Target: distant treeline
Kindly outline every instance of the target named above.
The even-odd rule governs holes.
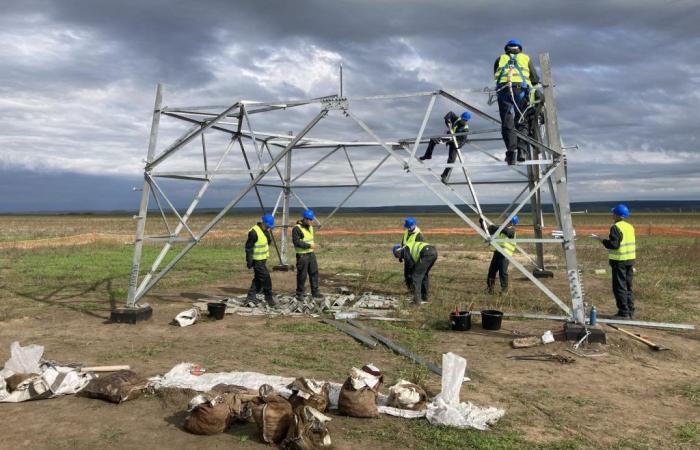
[[[700,200],[678,201],[645,201],[631,201],[625,202],[633,212],[661,213],[665,212],[686,213],[700,212]],[[451,211],[446,205],[395,205],[393,206],[367,207],[343,207],[340,212],[347,213],[387,213],[408,214],[431,213],[446,213]],[[575,213],[607,213],[619,202],[576,202],[571,204],[571,210]],[[134,215],[135,211],[117,210],[119,211],[76,211],[17,213],[17,215],[34,214],[59,215]],[[490,213],[502,211],[509,205],[505,204],[482,204],[481,207],[484,212]],[[260,212],[260,207],[236,207],[229,214],[255,214]],[[335,207],[313,207],[315,212],[323,214],[332,211]],[[197,214],[218,213],[219,210],[212,208],[197,209]],[[544,212],[552,212],[552,204],[543,204]],[[303,209],[294,206],[291,210],[292,214],[299,214]],[[526,205],[521,212],[530,212],[529,205]],[[149,210],[149,214],[159,212],[156,210]],[[463,210],[468,209],[463,205],[458,205]],[[2,215],[14,215],[14,213],[8,213]]]

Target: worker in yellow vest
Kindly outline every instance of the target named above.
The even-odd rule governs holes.
[[[259,222],[249,230],[247,240],[245,245],[246,263],[248,269],[253,269],[254,275],[251,286],[247,295],[247,300],[257,304],[256,294],[262,291],[264,295],[266,303],[270,306],[275,306],[277,302],[273,299],[271,278],[266,262],[269,257],[269,243],[272,241],[271,230],[274,226],[274,217],[270,214],[265,214]]]
[[[296,266],[297,270],[296,283],[296,296],[300,301],[304,296],[304,287],[307,277],[309,278],[312,296],[315,299],[324,299],[319,290],[318,271],[318,266],[315,253],[316,245],[314,239],[314,235],[313,220],[315,220],[315,216],[312,210],[308,209],[303,212],[302,219],[297,222],[292,231],[292,238],[296,254]]]
[[[509,287],[509,278],[508,274],[509,260],[492,245],[493,253],[487,276],[487,291],[490,295],[495,293],[494,287],[495,287],[496,276],[498,275],[502,294],[507,294]],[[515,227],[520,222],[516,214],[511,220],[510,224],[501,231],[498,236],[499,239],[515,239],[516,235]],[[507,255],[513,255],[515,248],[515,244],[510,242],[499,242],[498,244]],[[495,225],[488,225],[488,233],[493,236],[499,227]],[[479,218],[482,229],[484,228],[483,219]]]
[[[448,128],[447,132],[450,137],[444,138],[431,138],[424,154],[419,159],[422,161],[432,158],[434,148],[438,143],[445,142],[448,148],[448,156],[447,163],[451,164],[455,162],[457,154],[457,150],[463,146],[467,140],[469,129],[468,123],[472,116],[469,111],[465,111],[458,117],[454,112],[450,111],[444,117],[445,124]],[[441,175],[441,179],[443,183],[447,183],[452,168],[446,166]]]
[[[496,85],[498,105],[502,126],[502,135],[506,148],[506,162],[510,165],[515,164],[516,156],[518,161],[526,161],[528,145],[526,141],[517,138],[516,130],[528,135],[527,117],[525,115],[533,86],[539,84],[539,78],[535,68],[529,56],[522,52],[522,45],[518,39],[512,39],[506,43],[503,54],[498,57],[494,64],[494,77]]]
[[[591,237],[601,241],[604,247],[608,249],[609,262],[612,273],[612,288],[618,310],[616,317],[621,318],[633,318],[635,312],[632,287],[633,283],[633,268],[636,258],[635,228],[625,220],[630,216],[629,208],[623,204],[619,204],[612,209],[614,223],[610,229],[608,239],[601,239],[595,235]]]
[[[435,247],[425,242],[413,241],[402,246],[403,245],[393,245],[392,252],[394,256],[407,262],[410,271],[413,299],[414,304],[420,304],[428,302],[429,288],[429,273],[437,259],[437,251]]]
[[[407,217],[403,223],[404,231],[401,243],[402,247],[415,242],[420,242],[424,241],[424,238],[415,218],[411,217]],[[412,267],[409,260],[399,257],[399,262],[404,262],[404,278],[405,284],[409,292],[413,293],[412,276],[411,277]]]

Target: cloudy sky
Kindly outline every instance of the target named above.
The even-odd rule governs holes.
[[[573,201],[668,199],[700,199],[700,153],[698,148],[700,92],[700,10],[697,0],[514,1],[320,0],[281,1],[213,0],[184,1],[168,0],[29,0],[0,2],[0,211],[136,209],[139,193],[131,189],[141,183],[156,83],[165,84],[165,105],[229,105],[239,99],[264,100],[311,98],[338,92],[338,63],[344,64],[344,93],[350,97],[380,94],[463,88],[481,89],[492,84],[492,64],[509,38],[518,37],[536,61],[538,53],[550,52],[557,89],[557,105],[564,144],[580,146],[569,155],[570,190]],[[379,205],[436,202],[391,160],[353,204]],[[357,113],[385,138],[407,137],[417,132],[427,99],[376,106],[357,102]],[[313,108],[295,115],[263,120],[253,116],[254,128],[280,132],[297,131],[315,114]],[[313,136],[330,138],[340,135],[368,139],[340,117],[330,118]],[[223,205],[232,195],[233,181],[223,181],[202,204],[209,206]],[[384,150],[355,153],[357,171],[364,175]],[[347,167],[341,152],[313,180],[322,182]],[[305,190],[305,199],[311,204],[330,204],[344,194]],[[428,126],[428,133],[442,133],[441,117],[450,105],[439,102]],[[464,98],[497,116],[496,105],[488,106],[484,94],[464,93]],[[184,205],[190,190],[164,184],[177,206]],[[164,122],[159,144],[166,146],[181,130]],[[492,189],[481,191],[483,201],[505,201],[508,193]],[[211,135],[212,156],[226,144]],[[504,178],[489,169],[479,179]],[[302,169],[312,156],[301,156],[294,160]],[[490,128],[489,123],[474,121],[472,129]],[[172,167],[184,167],[193,160],[184,159]],[[444,149],[438,149],[435,160],[444,158]],[[492,151],[501,155],[503,148],[493,144]],[[265,200],[274,199],[274,192],[265,192]]]

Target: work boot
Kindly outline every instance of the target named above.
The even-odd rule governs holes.
[[[302,291],[302,293],[296,293],[295,295],[295,299],[299,301],[303,301],[305,297],[305,295]]]
[[[419,160],[423,161],[431,159],[431,157],[429,156],[424,156],[426,155],[419,157]]]
[[[321,300],[325,299],[325,296],[324,296],[318,291],[312,293],[312,299],[317,300]]]
[[[511,151],[507,151],[506,154],[505,160],[508,165],[514,165],[515,163],[515,152]]]
[[[518,147],[517,154],[517,161],[519,162],[523,162],[527,160],[527,151],[523,149],[519,148]]]
[[[619,319],[627,319],[631,318],[630,314],[625,312],[619,311],[612,317]]]
[[[265,300],[268,305],[268,306],[273,307],[277,306],[277,302],[271,294],[267,294],[266,296],[265,294]]]
[[[486,292],[489,294],[493,294],[495,293],[494,289],[495,283],[495,279],[488,279],[487,282],[487,287]]]

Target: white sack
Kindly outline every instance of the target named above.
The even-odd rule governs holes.
[[[10,357],[4,366],[5,372],[9,370],[14,374],[19,374],[40,373],[39,363],[44,351],[44,346],[34,344],[23,347],[20,346],[19,342],[15,341],[10,346],[11,355]]]

